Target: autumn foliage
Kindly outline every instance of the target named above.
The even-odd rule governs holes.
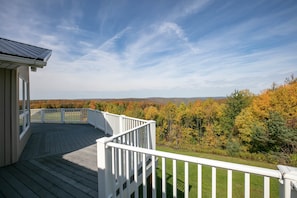
[[[201,152],[210,152],[223,155],[230,155],[259,160],[264,160],[275,163],[297,164],[297,79],[293,77],[287,79],[283,85],[277,86],[274,84],[272,88],[264,91],[260,95],[255,95],[247,90],[236,90],[224,99],[214,99],[212,98],[200,100],[183,102],[170,101],[165,103],[160,101],[146,100],[67,100],[31,101],[31,108],[91,108],[118,114],[122,114],[133,117],[155,120],[157,127],[157,143],[177,148],[188,149]]]

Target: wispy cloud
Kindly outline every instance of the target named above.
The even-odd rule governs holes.
[[[210,96],[227,95],[235,89],[250,89],[256,93],[269,86],[274,81],[280,81],[293,73],[297,73],[296,62],[297,40],[295,36],[297,32],[297,15],[293,12],[296,7],[265,14],[246,15],[257,5],[251,5],[243,10],[239,6],[237,12],[232,5],[238,3],[232,1],[226,4],[215,1],[195,1],[167,2],[171,6],[163,13],[150,13],[148,18],[135,11],[138,15],[130,15],[129,11],[122,8],[127,8],[126,1],[122,2],[121,6],[113,3],[100,2],[99,8],[91,11],[98,14],[93,21],[86,17],[89,10],[82,10],[87,5],[78,2],[73,5],[67,1],[62,1],[58,4],[48,1],[44,9],[48,12],[55,8],[59,17],[55,17],[55,12],[49,15],[33,12],[36,8],[32,2],[26,5],[20,1],[13,1],[4,5],[11,9],[0,8],[0,19],[3,24],[0,28],[1,36],[53,49],[53,53],[47,67],[31,74],[32,80],[31,86],[33,98],[97,97],[162,96]],[[220,10],[217,16],[208,15],[208,9],[214,9],[210,13]],[[66,13],[59,12],[67,6],[70,6]],[[244,11],[244,15],[239,15],[240,11]],[[156,6],[148,2],[148,6]],[[164,8],[154,8],[159,11]],[[260,2],[258,6],[263,6]],[[144,23],[135,23],[140,21]]]
[[[196,13],[203,9],[210,3],[211,3],[211,0],[198,0],[200,1],[192,0],[186,0],[181,2],[174,7],[172,12],[169,15],[169,19],[174,20],[184,17],[188,17],[188,16]]]

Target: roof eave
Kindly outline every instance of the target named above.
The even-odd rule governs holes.
[[[45,56],[43,61],[46,62],[47,62],[50,57],[51,57],[52,51],[53,50],[48,50],[45,52],[43,52],[47,55]]]
[[[8,55],[4,54],[0,54],[0,61],[7,61],[11,62],[18,63],[21,65],[19,66],[25,65],[34,67],[43,68],[47,63],[46,61],[36,60],[37,59],[32,59],[21,57]],[[49,55],[45,58],[48,58],[44,60],[46,60],[50,57],[51,53],[49,53]]]

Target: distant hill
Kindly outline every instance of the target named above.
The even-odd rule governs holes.
[[[163,103],[161,104],[171,102],[179,104],[182,103],[189,104],[187,103],[198,101],[196,100],[200,100],[203,101],[212,98],[210,99],[219,100],[223,100],[226,98],[224,97],[200,97],[184,98],[167,98],[156,97],[152,98],[148,98],[147,100],[153,101],[157,103]]]
[[[147,98],[130,98],[112,99],[94,99],[92,100],[107,101],[125,101],[142,102],[150,102],[160,104],[165,104],[169,102],[172,102],[176,104],[184,103],[187,104],[191,102],[195,102],[195,101],[199,100],[203,101],[211,98],[215,100],[223,100],[226,98],[224,97],[200,97],[182,98],[174,98],[156,97],[151,97]]]
[[[158,104],[166,104],[170,102],[177,104],[183,103],[187,104],[191,102],[194,102],[198,100],[203,101],[211,98],[219,102],[219,103],[224,102],[225,97],[203,97],[181,98],[172,98],[154,97],[150,97],[148,98],[116,98],[112,99],[112,98],[97,99],[93,98],[87,99],[53,99],[35,100],[31,100],[31,108],[60,108],[60,106],[68,108],[79,107],[85,106],[88,102],[92,101],[99,102],[140,102]]]

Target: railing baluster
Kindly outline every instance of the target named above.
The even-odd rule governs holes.
[[[291,181],[288,179],[284,179],[284,198],[291,198]]]
[[[130,132],[130,146],[133,146],[134,135],[133,132]]]
[[[147,147],[146,148],[150,149],[151,147],[150,143],[150,139],[149,136],[150,138],[149,133],[149,125],[145,126],[146,135],[147,143]]]
[[[232,170],[228,170],[227,173],[228,173],[227,180],[227,194],[228,198],[232,198]]]
[[[112,170],[113,180],[114,180],[112,188],[113,188],[113,195],[115,198],[116,194],[116,182],[117,184],[116,179],[116,175],[115,171],[116,167],[116,161],[118,160],[115,160],[115,148],[113,147],[111,148],[112,154]]]
[[[175,197],[177,197],[177,184],[176,181],[177,183],[176,172],[177,174],[176,165],[176,160],[173,160],[173,197],[177,198]]]
[[[264,179],[264,198],[269,198],[270,196],[270,178],[265,176]]]
[[[197,192],[198,190],[197,195],[198,198],[202,198],[202,165],[200,164],[198,164],[197,169],[197,181],[198,179],[197,184]]]
[[[215,198],[216,196],[216,168],[214,167],[212,167],[212,198]]]
[[[245,173],[245,198],[249,198],[250,196],[250,174],[249,173]]]
[[[128,197],[130,197],[130,165],[129,161],[130,163],[129,155],[130,151],[126,150],[126,186]]]
[[[166,198],[166,160],[163,156],[162,159],[162,198]]]
[[[122,193],[122,162],[121,164],[122,160],[122,150],[120,149],[118,149],[118,155],[119,159],[118,163],[119,161],[118,166],[118,181],[120,189],[120,193],[122,196],[123,191]]]
[[[156,191],[157,193],[156,186],[156,158],[153,154],[152,159],[152,198],[156,198]]]
[[[138,156],[137,152],[132,153],[134,154],[134,181],[136,186],[135,191],[135,198],[138,198],[138,193],[139,195],[138,190],[138,163],[137,154]]]
[[[185,194],[184,192],[185,198],[188,198],[189,196],[189,163],[187,162],[185,162],[184,166],[185,170],[185,174],[184,172],[185,176],[184,188]]]
[[[146,179],[147,181],[146,174],[146,154],[142,154],[143,164],[142,162],[142,167],[143,181],[142,180],[143,184],[143,197],[146,198],[147,196],[147,184]]]

